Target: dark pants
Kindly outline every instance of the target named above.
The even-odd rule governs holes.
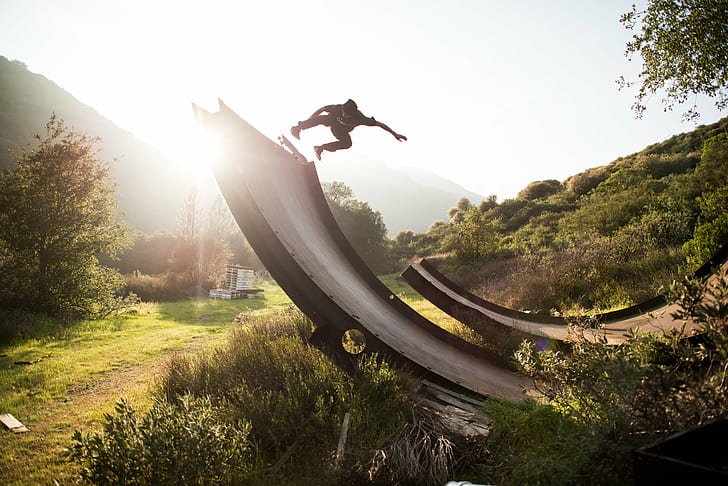
[[[340,123],[338,121],[334,115],[331,114],[319,115],[300,122],[297,124],[301,131],[315,126],[322,125],[330,127],[332,133],[337,139],[337,141],[328,143],[321,146],[322,149],[327,151],[332,152],[342,149],[349,149],[352,145],[352,141],[348,129]]]

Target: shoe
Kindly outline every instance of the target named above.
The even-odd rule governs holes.
[[[301,130],[299,126],[297,125],[291,127],[291,133],[296,139],[300,140],[300,132]]]
[[[315,155],[320,162],[321,159],[321,154],[323,150],[322,146],[314,146]]]

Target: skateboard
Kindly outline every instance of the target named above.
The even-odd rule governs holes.
[[[297,160],[303,164],[309,163],[304,155],[300,153],[300,152],[282,133],[278,138],[278,139],[282,147],[287,148]]]

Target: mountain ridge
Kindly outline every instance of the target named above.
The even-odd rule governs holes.
[[[42,133],[52,112],[64,120],[69,127],[101,139],[101,157],[105,160],[118,160],[112,167],[112,174],[118,185],[117,197],[129,223],[148,234],[158,230],[174,230],[177,216],[184,200],[195,181],[188,180],[177,169],[174,158],[115,124],[91,107],[82,103],[61,87],[41,74],[31,72],[23,62],[0,56],[0,170],[14,167],[14,159],[7,153],[10,147],[28,145],[35,133]],[[433,174],[415,176],[381,163],[374,169],[361,167],[368,162],[356,162],[337,167],[321,164],[317,167],[324,181],[338,180],[351,187],[356,199],[367,202],[375,210],[381,212],[390,236],[402,230],[425,231],[435,220],[446,219],[448,210],[463,195],[477,201],[483,197],[462,188],[451,181]],[[164,190],[160,190],[159,181],[164,181]],[[216,187],[207,193],[218,194]]]

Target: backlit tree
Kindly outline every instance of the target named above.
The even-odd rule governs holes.
[[[97,255],[104,254],[113,257],[131,244],[129,228],[117,213],[117,201],[114,196],[115,186],[109,174],[109,165],[97,158],[99,140],[66,128],[63,122],[53,115],[47,123],[45,137],[36,134],[37,148],[26,147],[17,158],[17,167],[4,171],[0,180],[0,298],[0,306],[41,311],[58,316],[94,316],[102,313],[124,282],[119,273],[98,263]]]

